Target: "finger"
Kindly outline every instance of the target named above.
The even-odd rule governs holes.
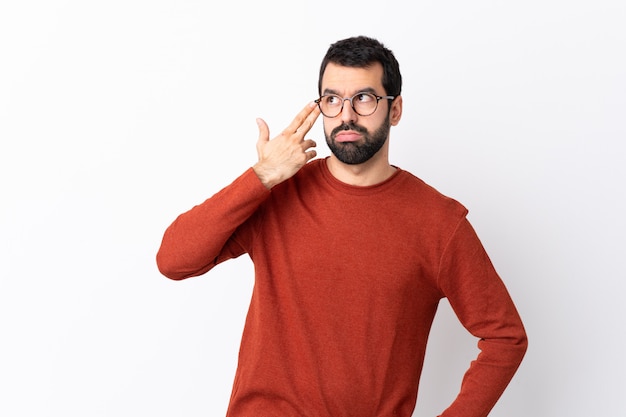
[[[317,154],[316,150],[312,149],[313,150],[310,150],[305,153],[306,157],[306,161],[309,162],[309,161],[317,156]]]
[[[259,132],[258,140],[257,144],[261,144],[269,141],[269,128],[267,124],[263,119],[259,118],[256,119],[256,120]]]
[[[302,141],[302,148],[304,152],[306,160],[306,162],[308,162],[317,156],[317,151],[313,148],[317,145],[315,141],[310,139],[309,139]]]
[[[293,120],[284,131],[283,133],[290,134],[297,132],[309,115],[317,113],[315,111],[318,105],[314,102],[310,102],[299,112]],[[301,128],[300,131],[304,135],[308,129],[305,131]]]
[[[320,111],[318,107],[316,106],[313,111],[309,114],[307,116],[303,122],[302,121],[301,125],[297,130],[297,132],[302,134],[303,136],[305,135],[310,131],[321,112]]]
[[[313,110],[306,118],[305,122],[310,124],[311,128],[321,113],[320,109],[316,104]]]
[[[306,139],[308,140],[304,140],[302,144],[303,150],[306,150],[317,146],[316,142],[315,141],[311,139]]]

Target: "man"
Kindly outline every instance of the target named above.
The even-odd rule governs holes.
[[[269,127],[259,119],[258,162],[220,192],[178,217],[166,231],[156,260],[162,273],[175,280],[204,274],[222,261],[247,253],[255,264],[255,284],[240,348],[239,361],[227,417],[363,417],[412,416],[429,332],[440,299],[446,296],[464,327],[479,339],[480,354],[466,372],[459,395],[440,416],[445,417],[486,417],[518,368],[527,347],[526,333],[514,305],[466,217],[467,211],[460,203],[446,197],[406,171],[390,164],[388,156],[390,127],[398,124],[402,115],[401,74],[393,53],[373,38],[357,37],[338,41],[330,47],[320,67],[319,99],[305,107],[281,134],[269,141]],[[304,138],[322,112],[324,131],[332,156],[316,160],[315,141]]]

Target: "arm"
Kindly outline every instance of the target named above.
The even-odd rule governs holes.
[[[236,229],[250,218],[269,193],[268,189],[262,185],[252,169],[248,169],[245,173],[228,186],[201,204],[182,214],[166,229],[156,259],[159,270],[166,277],[177,280],[204,274],[220,262],[241,255],[245,249],[234,236]]]
[[[226,187],[203,203],[180,215],[166,230],[156,259],[160,273],[172,279],[181,279],[204,274],[220,262],[240,255],[246,251],[235,236],[237,229],[251,217],[269,194],[269,189],[292,176],[311,159],[315,157],[315,141],[303,139],[313,125],[319,114],[319,109],[312,103],[302,109],[287,128],[274,139],[269,140],[269,130],[264,120],[258,119],[259,137],[257,144],[258,162],[230,185]]]
[[[509,383],[524,357],[527,347],[527,337],[522,322],[506,288],[497,274],[482,245],[468,221],[463,218],[443,255],[439,280],[440,286],[462,324],[468,331],[479,339],[478,346],[481,351],[475,361],[472,362],[463,379],[460,392],[454,402],[439,417],[486,417]]]

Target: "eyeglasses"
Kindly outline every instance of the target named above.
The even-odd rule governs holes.
[[[394,96],[378,96],[372,93],[360,92],[349,98],[344,98],[334,94],[322,95],[319,99],[315,100],[324,116],[331,118],[338,116],[342,112],[345,101],[349,101],[351,106],[355,113],[361,116],[368,116],[372,114],[376,111],[379,101],[383,99],[387,99],[391,100],[395,98]]]

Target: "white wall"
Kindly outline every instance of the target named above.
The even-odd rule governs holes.
[[[625,416],[625,306],[621,281],[625,278],[626,80],[626,3],[620,0],[578,1],[401,1],[234,2],[118,0],[108,1],[2,1],[0,13],[0,416],[223,416],[230,392],[241,330],[251,289],[251,263],[243,258],[222,265],[207,276],[177,283],[160,276],[153,261],[163,231],[177,214],[204,200],[256,161],[256,116],[265,118],[275,133],[282,129],[304,104],[315,97],[318,65],[330,42],[360,33],[378,37],[397,54],[404,76],[404,120],[392,132],[392,161],[468,206],[471,219],[517,304],[530,336],[530,348],[521,368],[491,415],[498,417]],[[477,347],[444,303],[435,322],[415,416],[434,416],[448,406]],[[320,154],[327,155],[319,123],[311,136],[318,139]]]

